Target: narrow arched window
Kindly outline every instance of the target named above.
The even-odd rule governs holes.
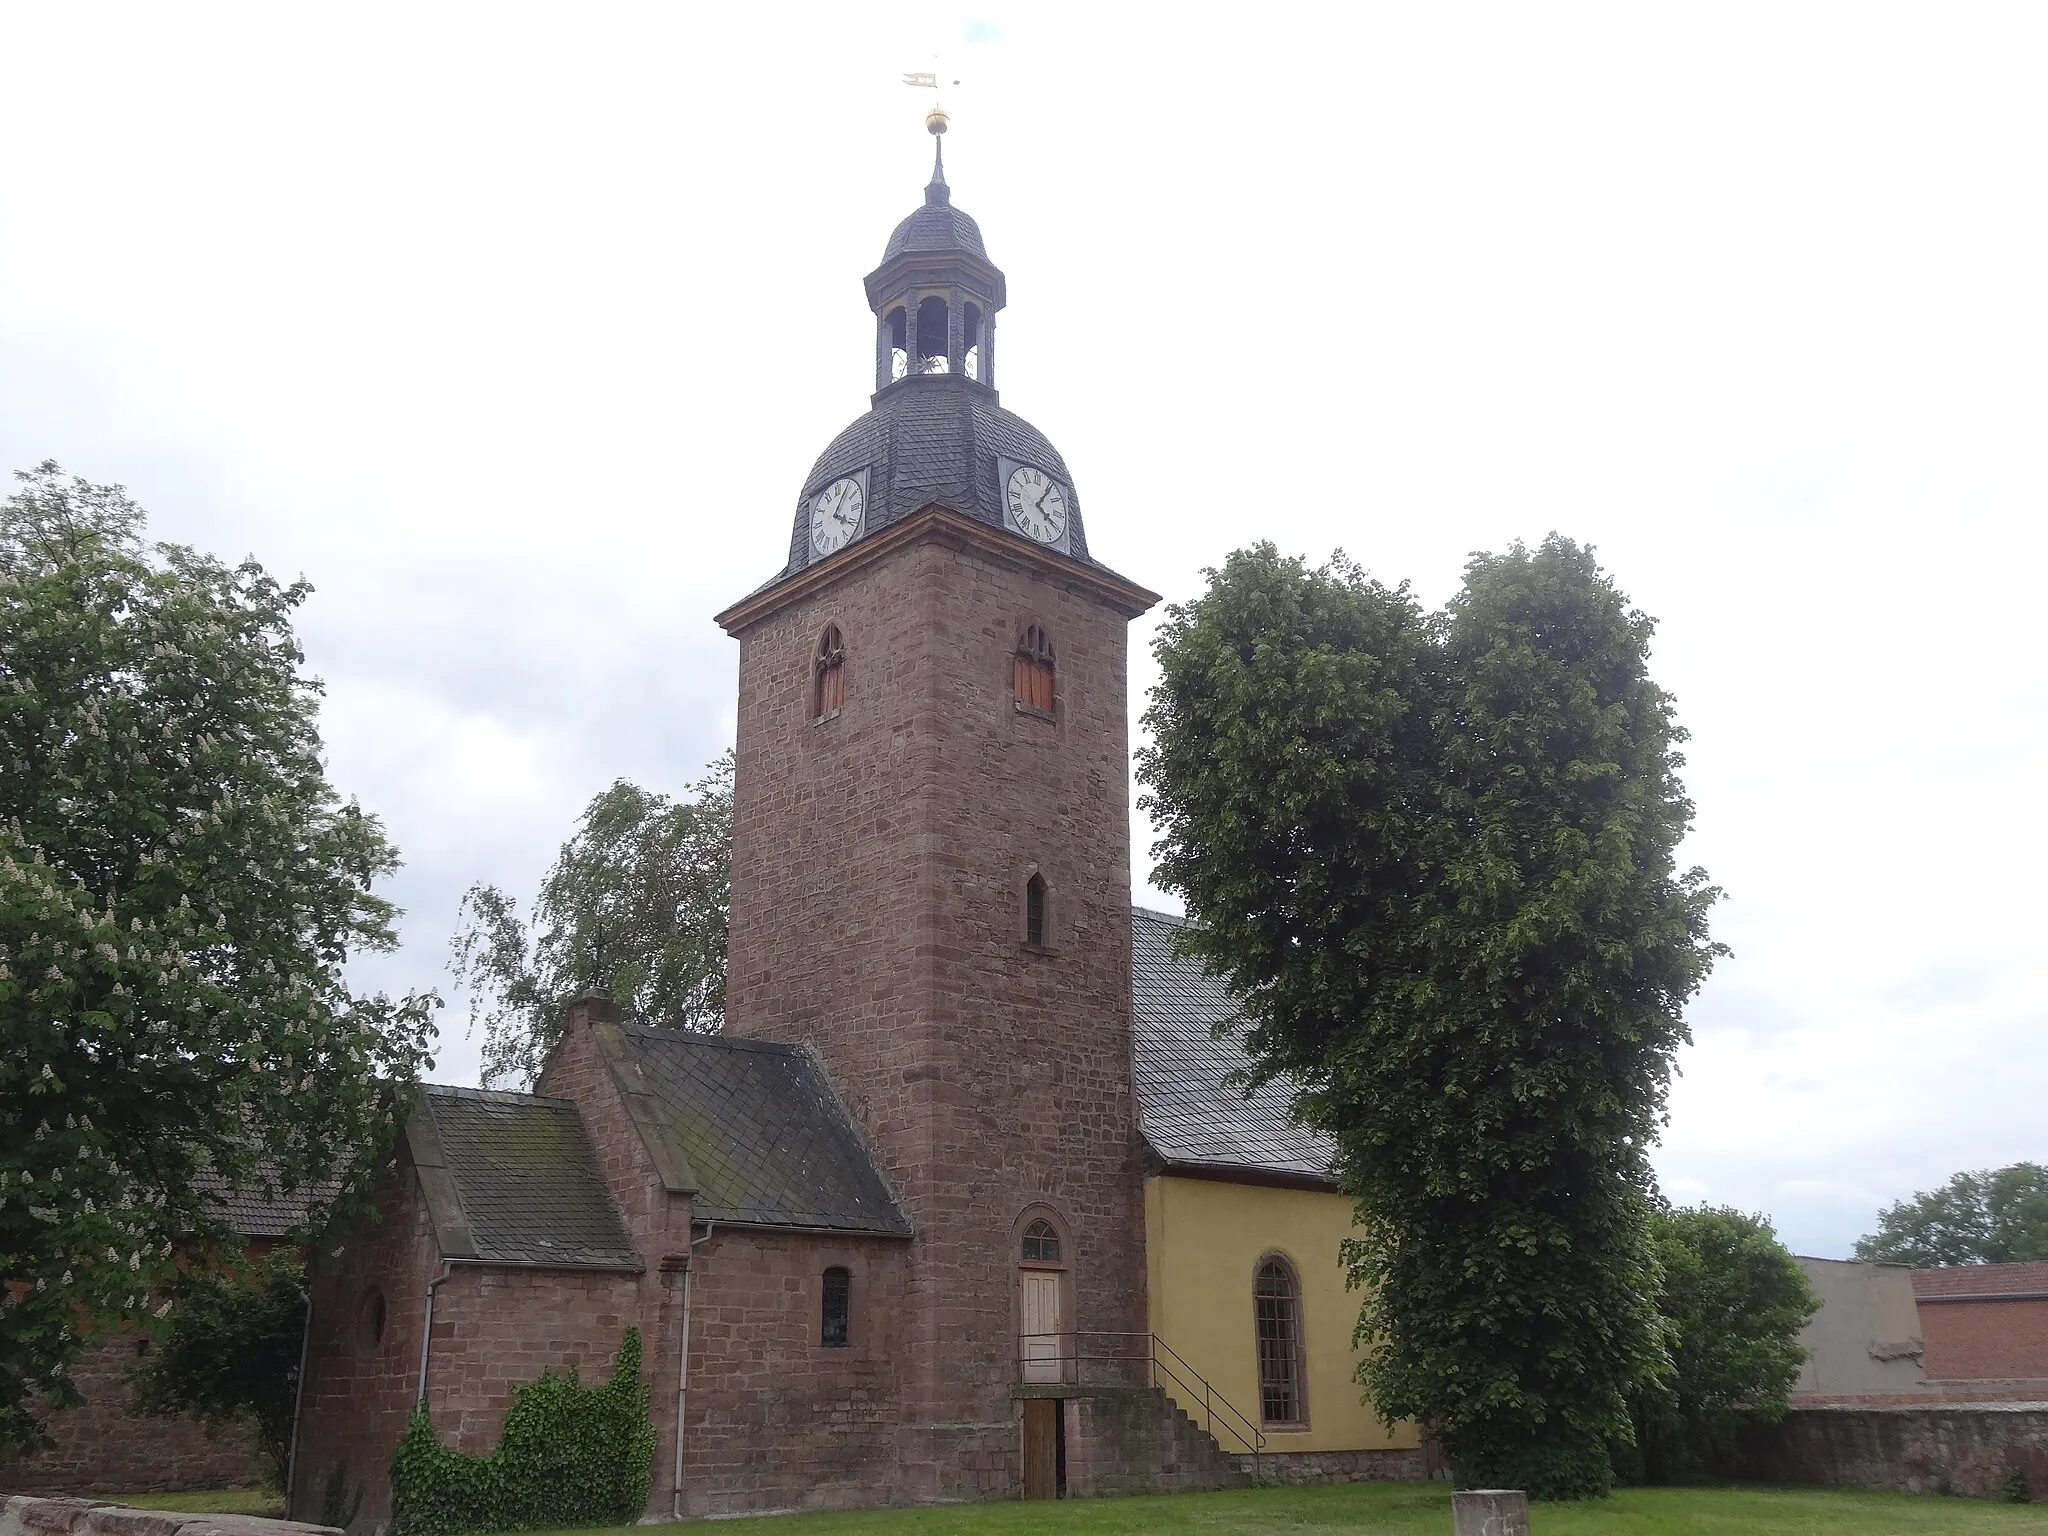
[[[826,628],[820,639],[814,663],[814,717],[818,719],[828,718],[838,713],[844,702],[844,646],[839,629],[834,625]]]
[[[1025,939],[1028,944],[1041,947],[1045,946],[1048,927],[1048,890],[1043,877],[1035,873],[1028,879],[1025,890]]]
[[[932,296],[921,300],[916,313],[916,349],[918,356],[916,371],[920,373],[947,373],[950,369],[950,349],[949,310],[945,299]]]
[[[1302,1386],[1302,1339],[1300,1290],[1292,1268],[1279,1258],[1270,1258],[1258,1267],[1255,1282],[1255,1321],[1261,1421],[1267,1425],[1298,1425],[1306,1422]]]
[[[1013,667],[1013,682],[1016,706],[1020,709],[1050,716],[1054,709],[1054,654],[1052,644],[1042,627],[1034,624],[1025,628],[1015,653]]]
[[[850,1272],[846,1267],[832,1266],[823,1271],[821,1289],[821,1318],[820,1341],[824,1348],[848,1347],[850,1340]]]
[[[1061,1256],[1061,1246],[1057,1231],[1049,1221],[1037,1218],[1027,1226],[1023,1235],[1021,1247],[1021,1260],[1036,1263],[1059,1263]]]

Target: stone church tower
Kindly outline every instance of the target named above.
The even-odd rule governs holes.
[[[1086,1405],[1055,1409],[1109,1339],[1146,1330],[1142,1141],[1132,1083],[1126,627],[1157,598],[1089,557],[1079,496],[1061,456],[1040,432],[998,402],[993,330],[1007,290],[973,220],[954,206],[939,160],[921,206],[898,225],[864,287],[877,324],[872,405],[823,451],[797,498],[787,567],[718,619],[741,643],[727,1032],[816,1050],[914,1227],[893,1333],[899,1397],[899,1498],[973,1497],[1017,1464],[1017,1391],[1045,1400],[1035,1428],[1061,1463],[1090,1456]]]

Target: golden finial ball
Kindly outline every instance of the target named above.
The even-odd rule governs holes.
[[[928,113],[925,121],[928,131],[935,136],[945,134],[949,125],[949,119],[943,108],[934,106]]]

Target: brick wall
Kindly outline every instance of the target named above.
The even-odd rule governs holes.
[[[1922,1362],[1929,1381],[2048,1377],[2048,1296],[2041,1299],[2008,1299],[1977,1301],[1932,1301],[1922,1297],[1919,1308],[1925,1351]]]
[[[415,1175],[401,1142],[398,1172],[373,1201],[376,1220],[365,1220],[339,1240],[324,1242],[313,1269],[306,1371],[302,1389],[295,1468],[288,1513],[297,1520],[319,1520],[327,1481],[338,1470],[351,1496],[362,1492],[361,1518],[366,1524],[383,1520],[389,1509],[387,1469],[414,1400],[427,1278],[439,1258]]]
[[[78,1407],[50,1412],[46,1421],[56,1444],[53,1449],[0,1467],[0,1493],[98,1495],[261,1486],[264,1470],[249,1435],[233,1428],[213,1438],[194,1420],[132,1416],[129,1411],[130,1390],[122,1377],[149,1344],[143,1336],[125,1331],[101,1337],[89,1345],[73,1375],[86,1401]]]
[[[1027,1206],[1044,1206],[1066,1231],[1072,1320],[1083,1330],[1140,1331],[1145,1315],[1139,1140],[1131,1091],[1126,618],[1100,596],[1035,562],[935,524],[742,627],[728,1026],[734,1033],[814,1043],[909,1208],[915,1228],[903,1313],[903,1499],[975,1496],[1015,1455],[1016,1227]],[[1022,628],[1036,621],[1050,632],[1058,659],[1055,720],[1014,709],[1011,659]],[[827,623],[845,637],[845,701],[836,719],[811,719],[812,652]],[[1052,889],[1050,942],[1040,951],[1024,945],[1023,886],[1036,869]]]

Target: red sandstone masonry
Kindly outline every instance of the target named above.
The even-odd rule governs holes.
[[[915,1228],[904,1329],[903,1468],[895,1500],[944,1499],[1014,1491],[1015,1222],[1027,1205],[1046,1205],[1066,1227],[1078,1328],[1141,1331],[1145,1319],[1140,1149],[1131,1086],[1125,615],[1089,585],[989,540],[952,534],[942,521],[741,627],[729,1025],[733,1033],[814,1043],[909,1206]],[[1010,662],[1023,627],[1046,627],[1057,651],[1057,719],[1047,722],[1014,709]],[[812,648],[828,622],[845,637],[845,702],[836,719],[813,722],[809,698]],[[1023,945],[1022,887],[1035,869],[1052,889],[1050,953]]]

